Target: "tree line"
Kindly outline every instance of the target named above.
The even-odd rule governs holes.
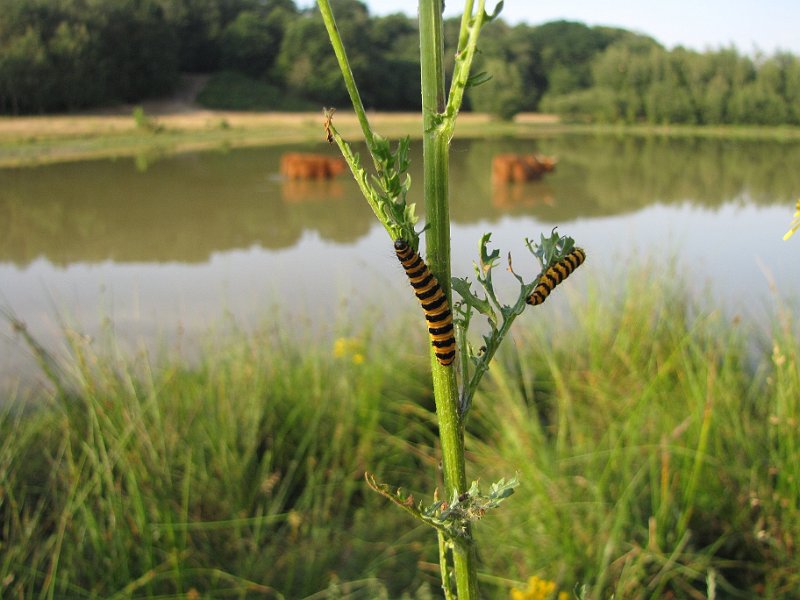
[[[345,105],[349,102],[318,10],[299,10],[293,0],[4,0],[0,18],[0,113],[15,114],[69,111],[166,95],[176,88],[181,72],[224,73],[223,93],[214,97],[215,108],[233,107],[233,80],[274,91],[253,108],[281,108],[278,97],[302,100],[321,106]],[[750,57],[730,48],[698,52],[680,48],[668,50],[649,37],[621,29],[561,21],[537,25],[510,25],[499,19],[484,30],[477,67],[491,78],[468,90],[466,108],[509,118],[521,111],[551,111],[568,118],[603,122],[800,124],[800,60],[790,53]],[[333,6],[366,107],[385,110],[420,110],[418,39],[416,20],[401,14],[380,17],[372,16],[359,0],[334,0]],[[448,43],[455,44],[459,22],[454,19],[445,22]],[[452,69],[454,46],[445,49]]]

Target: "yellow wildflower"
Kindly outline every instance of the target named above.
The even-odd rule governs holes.
[[[800,200],[798,200],[796,206],[796,210],[793,216],[793,221],[788,232],[784,235],[783,239],[786,240],[790,238],[800,227]]]
[[[337,358],[350,358],[355,365],[364,363],[365,358],[363,351],[363,344],[361,340],[357,338],[338,338],[334,341],[333,350],[333,355]]]
[[[557,587],[555,582],[543,579],[534,575],[529,578],[527,589],[521,590],[514,588],[511,592],[511,600],[551,600],[554,596]],[[562,591],[557,594],[557,600],[568,600],[568,594]]]
[[[337,358],[341,358],[346,355],[347,341],[345,338],[337,338],[334,343],[333,350],[333,355]]]

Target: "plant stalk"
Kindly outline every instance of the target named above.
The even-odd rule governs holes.
[[[428,266],[436,277],[452,306],[450,256],[450,227],[448,191],[450,130],[441,126],[445,105],[443,45],[442,0],[420,0],[419,9],[421,74],[423,124],[424,195],[428,227],[426,237]],[[451,366],[440,366],[431,348],[431,362],[433,386],[439,429],[446,500],[467,490],[463,429],[459,414],[458,390],[455,369]],[[459,600],[478,600],[476,553],[474,543],[451,544],[457,593]],[[448,575],[447,564],[441,564],[443,581]],[[471,530],[465,533],[471,539]]]
[[[351,69],[345,51],[344,46],[333,16],[329,0],[317,0],[318,5],[343,77],[344,82],[367,143],[371,152],[374,145],[373,134]]]

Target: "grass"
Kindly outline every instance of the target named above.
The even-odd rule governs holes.
[[[49,163],[146,155],[154,156],[224,148],[277,145],[306,142],[325,143],[321,105],[316,112],[263,112],[220,110],[192,110],[171,113],[145,112],[145,116],[157,125],[156,129],[140,127],[133,115],[133,108],[122,114],[21,117],[0,117],[0,168],[41,165]],[[520,131],[538,130],[541,118],[517,127],[513,124],[494,122],[486,115],[462,115],[459,121],[459,133],[475,136],[510,135]],[[370,116],[374,126],[386,137],[400,137],[423,130],[421,115],[414,113],[378,113]],[[334,117],[337,129],[349,140],[362,140],[362,135],[354,113],[340,108]],[[549,127],[547,118],[542,126]]]
[[[518,579],[533,572],[555,580],[565,589],[584,585],[587,598],[654,598],[792,598],[800,585],[796,551],[798,506],[795,444],[799,372],[797,327],[784,312],[778,329],[759,352],[748,347],[755,334],[745,325],[715,312],[705,314],[687,303],[681,291],[650,282],[644,272],[614,298],[603,302],[598,295],[574,308],[574,323],[555,323],[550,331],[525,331],[520,339],[521,350],[493,371],[493,386],[476,404],[478,415],[472,449],[480,456],[487,480],[517,468],[523,484],[508,511],[501,511],[484,535],[505,541],[491,557],[489,572],[512,572]],[[569,326],[571,335],[551,335]]]
[[[426,598],[437,592],[436,539],[367,490],[362,478],[366,469],[429,500],[437,470],[432,398],[426,386],[425,357],[409,357],[426,346],[422,334],[410,340],[405,318],[376,330],[342,330],[339,344],[318,344],[315,334],[292,335],[272,325],[213,338],[195,366],[173,357],[119,356],[110,340],[98,349],[66,333],[70,355],[63,363],[64,394],[39,398],[33,411],[6,410],[0,422],[0,596],[12,598]],[[507,503],[477,526],[484,596],[505,598],[533,574],[589,598],[792,598],[800,585],[800,562],[796,549],[800,532],[800,466],[797,462],[800,343],[791,313],[779,308],[770,332],[690,303],[672,272],[660,279],[634,272],[614,294],[599,285],[565,311],[567,288],[520,320],[514,348],[503,352],[478,396],[468,429],[470,476],[487,482],[518,473],[523,485]]]
[[[206,110],[188,105],[176,112],[146,107],[138,122],[133,113],[136,107],[124,107],[108,113],[19,117],[0,117],[0,168],[27,166],[90,159],[163,155],[226,148],[324,141],[322,110],[307,112],[279,112],[285,105],[278,102],[270,112],[255,112],[248,95],[238,109]],[[461,137],[495,138],[500,137],[527,137],[566,133],[613,135],[719,137],[734,140],[762,139],[780,141],[800,139],[800,127],[747,127],[631,126],[593,125],[561,123],[553,115],[519,114],[513,122],[497,121],[485,114],[463,113],[459,117],[457,134]],[[386,138],[421,137],[423,120],[418,113],[376,113],[369,116],[373,126]],[[363,139],[355,114],[340,107],[334,118],[336,126],[346,139],[353,141]],[[155,127],[140,127],[142,117],[148,119]],[[271,96],[265,92],[264,107]],[[212,85],[209,94],[215,93]]]

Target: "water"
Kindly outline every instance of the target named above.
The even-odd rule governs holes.
[[[325,144],[325,148],[286,147],[179,155],[147,166],[141,161],[107,160],[0,171],[0,306],[13,311],[44,344],[58,353],[64,324],[94,337],[110,324],[119,342],[131,348],[177,339],[190,343],[223,319],[246,328],[272,318],[326,329],[362,315],[362,308],[379,306],[386,317],[415,305],[389,240],[347,175],[331,182],[285,182],[277,175],[279,158],[286,151],[336,152]],[[770,301],[772,283],[783,297],[795,297],[800,290],[800,238],[782,241],[800,192],[800,143],[564,135],[527,140],[455,141],[451,157],[453,274],[472,276],[479,237],[489,230],[504,254],[511,249],[517,270],[533,275],[537,270],[524,249],[524,237],[535,238],[557,226],[587,250],[588,259],[582,273],[601,275],[623,269],[640,255],[678,258],[697,293],[730,311],[758,315]],[[492,187],[490,159],[500,152],[535,152],[558,156],[558,169],[536,183]],[[0,381],[6,387],[31,370],[31,358],[7,325],[0,326]],[[421,208],[421,148],[412,147],[412,199]],[[512,285],[507,276],[500,287]]]

